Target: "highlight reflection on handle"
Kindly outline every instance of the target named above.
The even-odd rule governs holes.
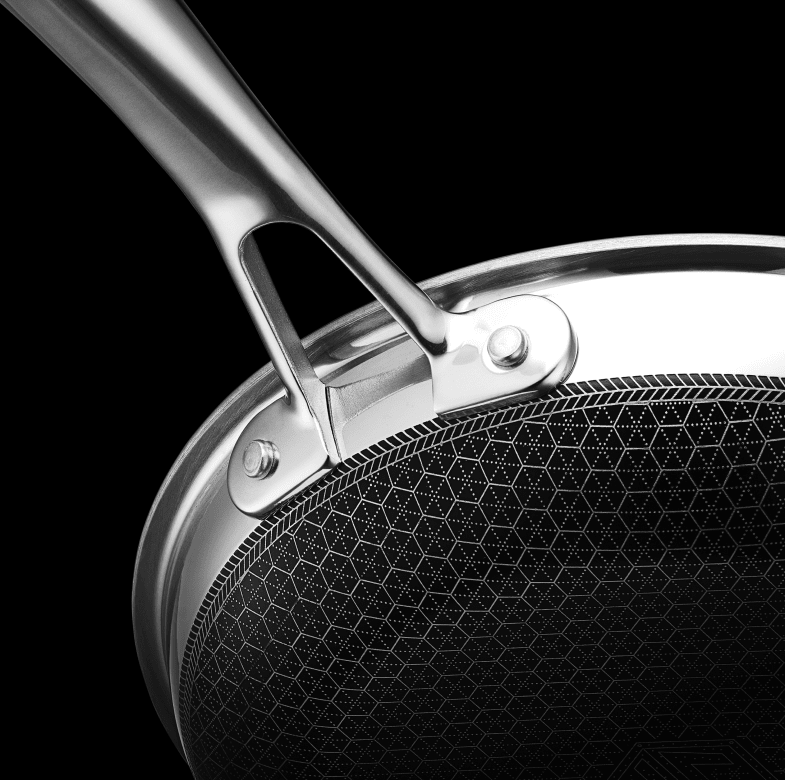
[[[268,342],[270,324],[265,322],[253,286],[241,260],[241,245],[250,231],[262,225],[282,221],[298,223],[315,231],[401,324],[426,353],[437,354],[444,348],[448,316],[386,257],[338,203],[292,147],[185,6],[176,0],[1,0],[4,4],[56,52],[115,112],[176,181],[208,224],[249,310],[272,355],[277,346]]]

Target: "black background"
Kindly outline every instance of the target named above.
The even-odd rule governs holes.
[[[783,233],[783,161],[775,66],[764,43],[743,56],[727,30],[697,54],[689,37],[668,32],[644,44],[635,25],[599,39],[590,30],[592,20],[572,20],[571,29],[480,11],[473,18],[429,18],[405,9],[360,13],[198,1],[189,5],[304,158],[376,242],[415,280],[499,256],[559,244],[627,235],[679,232]],[[1,19],[5,117],[2,122],[6,307],[15,311],[8,329],[6,360],[15,379],[15,406],[31,424],[20,446],[22,471],[36,474],[32,511],[55,549],[47,588],[56,587],[49,611],[45,702],[72,731],[71,749],[89,755],[97,777],[116,759],[129,775],[188,777],[188,772],[157,721],[136,664],[129,611],[134,555],[146,514],[167,471],[186,441],[218,403],[267,359],[204,225],[170,179],[94,95],[23,27],[4,14]],[[259,237],[263,252],[299,332],[304,335],[370,300],[370,296],[316,240],[294,228],[274,227]]]

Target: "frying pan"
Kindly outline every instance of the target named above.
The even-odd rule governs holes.
[[[783,240],[764,237],[691,235],[615,240],[527,253],[446,274],[417,289],[340,209],[235,77],[184,9],[173,3],[19,3],[8,4],[115,109],[175,178],[207,221],[273,361],[223,404],[189,443],[161,489],[140,547],[133,605],[140,658],[157,711],[197,776],[558,776],[634,776],[649,767],[721,765],[755,776],[782,771],[780,618],[782,578]],[[248,234],[266,221],[293,220],[315,231],[381,301],[314,333],[301,348]]]

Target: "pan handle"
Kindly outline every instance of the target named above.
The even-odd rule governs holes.
[[[298,337],[272,285],[256,246],[248,235],[257,227],[274,222],[293,222],[311,229],[332,249],[422,349],[430,363],[435,413],[442,415],[463,413],[491,404],[506,403],[546,392],[570,373],[578,348],[566,315],[553,303],[527,295],[502,306],[489,304],[461,314],[444,311],[391,262],[336,201],[289,143],[182,2],[175,0],[0,0],[52,48],[115,112],[178,183],[207,223],[272,359],[291,404],[299,404],[313,415],[331,456],[335,456],[324,390],[312,370]]]
[[[338,203],[295,150],[186,7],[176,0],[1,0],[5,6],[28,26],[105,101],[175,180],[207,223],[290,397],[299,392],[297,371],[306,370],[300,343],[255,251],[250,260],[246,238],[256,227],[275,222],[293,222],[313,230],[354,273],[427,354],[444,352],[447,314],[391,262]]]

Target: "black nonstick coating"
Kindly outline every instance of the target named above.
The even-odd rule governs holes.
[[[180,710],[187,755],[197,777],[508,778],[704,777],[706,769],[728,778],[774,777],[785,770],[783,631],[785,488],[785,387],[782,380],[753,377],[659,376],[567,385],[544,399],[460,421],[422,426],[359,455],[262,524],[218,577],[191,632],[181,678]]]

